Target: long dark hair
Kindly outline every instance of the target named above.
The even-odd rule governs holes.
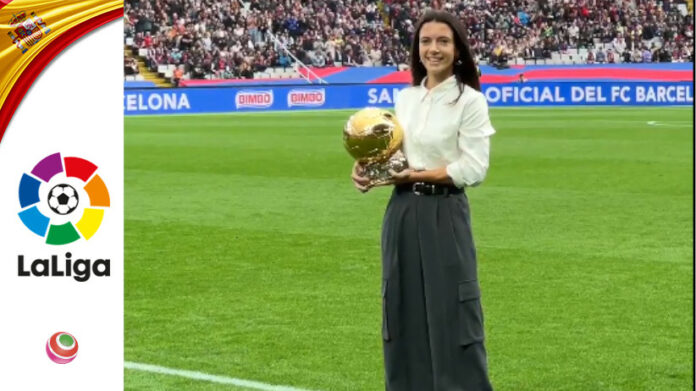
[[[463,90],[462,85],[465,84],[480,92],[480,84],[478,71],[469,47],[465,25],[451,14],[443,11],[428,11],[421,17],[416,26],[413,40],[411,50],[410,66],[412,79],[412,85],[419,86],[427,74],[426,67],[420,62],[419,48],[420,32],[424,23],[431,22],[439,22],[447,24],[453,32],[453,36],[456,49],[458,53],[458,57],[454,59],[453,68],[453,72],[457,80],[460,92],[457,101]]]

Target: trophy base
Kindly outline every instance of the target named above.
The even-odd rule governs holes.
[[[391,181],[392,175],[388,172],[391,170],[398,172],[405,170],[408,166],[407,161],[402,151],[398,150],[386,161],[370,163],[365,166],[365,175],[370,179],[369,186],[375,186],[385,184]]]

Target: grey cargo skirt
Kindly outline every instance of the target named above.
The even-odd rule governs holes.
[[[394,190],[385,212],[382,233],[382,296],[383,300],[382,327],[386,391],[475,391],[492,390],[488,377],[486,352],[484,346],[483,317],[480,298],[476,258],[470,223],[468,200],[465,193],[444,195],[422,195]]]

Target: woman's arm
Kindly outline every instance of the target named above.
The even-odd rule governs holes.
[[[391,172],[393,179],[393,184],[397,184],[413,182],[425,182],[438,183],[452,185],[453,183],[452,178],[447,173],[446,167],[442,167],[436,169],[417,171],[411,169],[407,169],[401,172]]]
[[[458,144],[461,152],[460,158],[446,166],[446,170],[448,174],[452,179],[454,184],[459,187],[470,186],[475,186],[479,184],[484,180],[489,166],[490,146],[490,136],[494,131],[490,124],[486,110],[486,121],[491,133],[482,134],[462,135],[459,136]],[[483,128],[477,128],[479,130]]]
[[[417,171],[408,169],[400,173],[392,173],[395,184],[411,182],[428,182],[446,184],[452,184],[459,187],[470,186],[475,186],[482,182],[486,175],[489,164],[490,136],[496,132],[490,122],[488,111],[488,105],[483,94],[477,94],[465,109],[466,114],[460,126],[458,138],[458,147],[460,151],[460,158],[444,167],[429,170]]]

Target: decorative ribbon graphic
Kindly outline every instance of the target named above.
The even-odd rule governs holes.
[[[11,118],[29,87],[44,68],[54,57],[74,41],[91,31],[111,21],[123,17],[123,0],[0,0],[0,141]]]

